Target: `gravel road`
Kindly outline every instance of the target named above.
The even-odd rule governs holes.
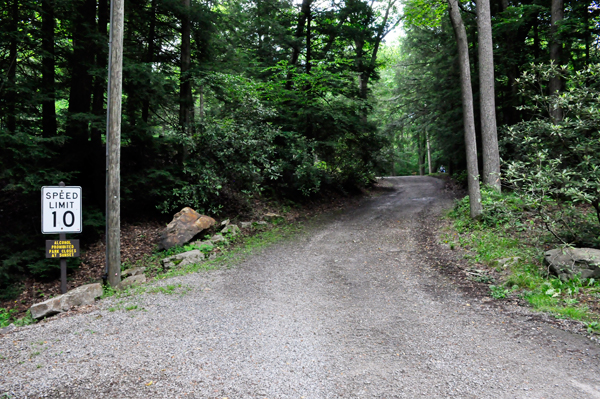
[[[365,200],[353,209],[321,217],[308,231],[250,257],[233,268],[186,275],[154,283],[158,286],[175,285],[174,294],[150,293],[134,297],[101,301],[92,312],[50,320],[0,336],[0,398],[370,398],[600,398],[600,349],[586,338],[522,316],[505,315],[500,308],[464,295],[420,255],[423,250],[440,251],[439,247],[421,248],[416,238],[423,219],[432,220],[452,203],[440,180],[426,177],[387,178],[390,189],[378,197]]]

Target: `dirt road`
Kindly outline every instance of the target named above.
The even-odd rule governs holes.
[[[0,337],[0,395],[7,397],[129,398],[596,398],[600,398],[600,349],[585,338],[522,317],[506,316],[497,308],[464,295],[422,257],[423,251],[439,251],[435,245],[424,249],[417,239],[425,213],[429,221],[451,204],[439,179],[418,177],[386,178],[391,190],[343,213],[326,216],[305,234],[269,248],[233,268],[178,277],[155,285],[174,288],[175,294],[154,293],[124,300],[106,300],[90,313],[42,323]]]

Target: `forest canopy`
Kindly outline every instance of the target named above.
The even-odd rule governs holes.
[[[401,17],[396,0],[327,2],[271,0],[215,1],[129,0],[125,2],[121,159],[121,203],[123,218],[147,217],[160,212],[171,214],[185,205],[213,215],[245,207],[257,195],[300,200],[328,189],[347,191],[372,183],[389,140],[367,119],[372,110],[370,83],[378,78],[377,54],[387,33],[398,24]],[[39,191],[42,186],[64,183],[83,187],[84,234],[95,238],[104,225],[106,145],[106,101],[109,18],[109,0],[7,0],[0,3],[0,210],[1,225],[11,227],[0,232],[0,289],[23,273],[43,278],[56,274],[56,267],[41,259],[43,238],[39,230]]]

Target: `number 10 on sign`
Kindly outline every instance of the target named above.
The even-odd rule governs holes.
[[[44,186],[42,189],[42,234],[68,233],[81,233],[82,229],[81,187],[77,186]]]

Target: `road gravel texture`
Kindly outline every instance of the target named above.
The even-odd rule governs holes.
[[[384,179],[390,187],[385,193],[343,212],[323,216],[302,234],[268,248],[229,269],[197,273],[156,282],[155,286],[175,285],[174,294],[150,293],[123,299],[104,299],[92,312],[50,320],[0,336],[0,398],[462,398],[600,398],[600,349],[586,337],[556,329],[547,324],[504,314],[501,309],[464,294],[422,256],[423,251],[439,251],[440,247],[420,248],[417,238],[423,220],[434,220],[452,203],[449,195],[444,193],[444,181],[428,177],[400,177]]]

